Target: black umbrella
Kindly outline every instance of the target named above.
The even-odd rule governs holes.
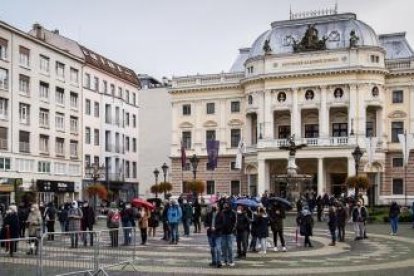
[[[162,199],[158,198],[148,198],[147,201],[150,202],[158,207],[160,207],[162,202]]]
[[[292,202],[290,202],[284,198],[278,197],[271,197],[273,198],[269,198],[269,202],[272,204],[278,203],[282,205],[286,210],[289,210],[293,208],[292,204],[290,203]]]

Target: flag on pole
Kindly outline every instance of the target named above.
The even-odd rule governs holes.
[[[181,141],[181,160],[182,168],[185,168],[187,160],[186,153],[183,141]]]
[[[218,140],[208,140],[207,143],[208,164],[208,168],[211,170],[215,170],[213,169],[217,168],[218,157],[219,147],[220,144]]]
[[[365,140],[368,157],[368,164],[370,165],[373,163],[374,159],[375,152],[377,147],[378,138],[376,137],[369,137],[371,138],[366,138],[366,140]]]
[[[241,169],[242,167],[242,158],[245,150],[245,146],[243,141],[244,140],[240,139],[238,146],[236,157],[235,168],[237,169]]]
[[[414,148],[414,141],[413,136],[414,135],[405,133],[403,134],[398,134],[398,138],[402,148],[404,163],[404,165],[408,165],[410,151]]]

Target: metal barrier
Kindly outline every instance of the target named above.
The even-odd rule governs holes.
[[[20,238],[14,239],[0,240],[0,275],[16,276],[40,274],[39,267],[40,269],[40,259],[38,254],[39,244],[39,239],[34,237],[32,238]],[[15,269],[17,265],[19,269]],[[35,268],[35,271],[32,269]]]

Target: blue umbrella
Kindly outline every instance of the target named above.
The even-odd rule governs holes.
[[[289,210],[293,208],[292,204],[287,200],[285,198],[277,197],[273,197],[269,199],[270,204],[271,203],[275,203],[277,202],[281,204],[285,209]]]
[[[236,201],[235,202],[236,205],[240,205],[252,208],[256,208],[260,205],[256,201],[251,199],[243,198],[244,199],[240,199]]]

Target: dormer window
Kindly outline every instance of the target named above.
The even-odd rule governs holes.
[[[254,67],[253,66],[249,66],[248,68],[247,66],[247,73],[249,74],[253,74],[254,70]]]
[[[286,101],[286,93],[284,92],[279,92],[277,98],[278,101],[281,102],[281,103]]]
[[[343,88],[336,88],[334,91],[334,97],[337,99],[339,99],[343,97],[344,93],[342,89]]]
[[[374,86],[372,89],[372,96],[374,97],[378,97],[379,95],[379,90],[377,86]]]
[[[305,99],[308,100],[313,100],[315,95],[314,96],[314,91],[309,89],[309,91],[308,89],[305,93]]]

